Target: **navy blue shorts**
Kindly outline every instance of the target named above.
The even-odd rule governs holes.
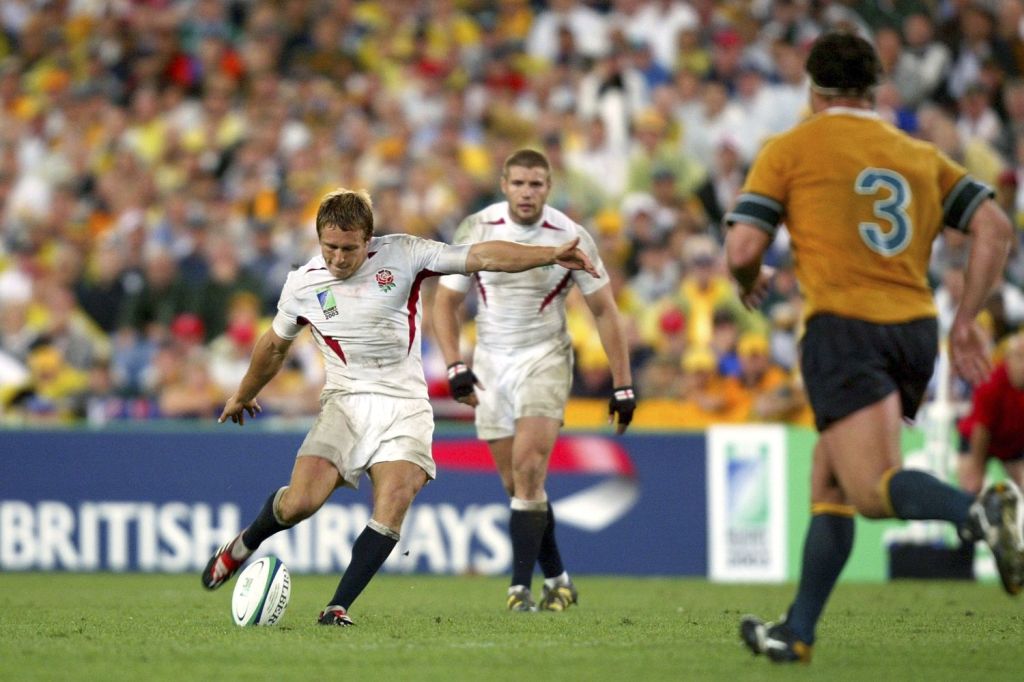
[[[829,314],[817,314],[807,321],[805,333],[801,342],[801,370],[818,431],[822,432],[835,422],[898,391],[904,417],[912,418],[917,412],[934,369],[938,346],[938,326],[934,317],[893,324],[880,324]]]

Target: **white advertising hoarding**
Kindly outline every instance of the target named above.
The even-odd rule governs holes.
[[[778,425],[722,425],[709,428],[707,434],[708,528],[709,578],[716,581],[745,582],[783,582],[787,574],[786,428]]]

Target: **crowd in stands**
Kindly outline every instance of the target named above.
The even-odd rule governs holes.
[[[37,421],[215,417],[246,369],[252,345],[268,324],[286,273],[318,252],[313,216],[322,195],[339,186],[371,190],[378,233],[405,232],[448,241],[461,218],[497,199],[501,162],[515,149],[528,145],[546,152],[554,170],[550,203],[593,231],[628,322],[639,397],[669,401],[696,426],[713,421],[777,420],[809,422],[796,360],[802,308],[784,232],[769,255],[779,271],[773,296],[759,312],[743,309],[723,265],[721,221],[743,181],[745,169],[766,137],[791,127],[807,114],[808,84],[802,67],[808,46],[822,31],[843,27],[869,37],[879,48],[885,73],[876,95],[879,113],[903,130],[933,142],[993,188],[1018,227],[1024,225],[1024,1],[812,0],[549,0],[3,0],[0,11],[0,420]],[[309,335],[302,336],[282,373],[260,397],[266,411],[287,416],[314,414],[323,372]],[[574,395],[607,398],[611,387],[607,364],[585,307],[575,300],[569,319],[577,354]],[[1024,261],[1017,250],[984,319],[995,343],[1024,321]],[[948,236],[936,246],[931,273],[943,321],[948,321],[962,285],[966,243]],[[425,315],[425,364],[432,395],[441,400],[447,390],[443,362],[431,341],[429,308]]]

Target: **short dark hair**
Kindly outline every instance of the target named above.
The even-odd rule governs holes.
[[[502,172],[502,176],[507,178],[509,169],[514,166],[526,168],[542,168],[550,174],[550,164],[546,156],[541,152],[531,149],[520,149],[509,156],[504,162]]]
[[[874,47],[866,40],[854,34],[845,32],[832,32],[824,35],[817,39],[811,49],[806,64],[806,69],[812,80],[812,89],[825,96],[860,97],[869,95],[871,90],[878,82],[881,71],[881,65]]]
[[[318,209],[315,223],[318,236],[322,235],[323,230],[327,227],[332,227],[344,231],[361,231],[368,240],[373,235],[374,227],[374,221],[371,198],[367,190],[352,190],[340,188],[327,194],[322,200]]]

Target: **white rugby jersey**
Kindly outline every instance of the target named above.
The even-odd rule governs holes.
[[[305,325],[310,326],[316,342],[325,358],[326,374],[325,389],[336,389],[346,393],[370,393],[409,398],[427,398],[427,390],[422,367],[420,335],[421,310],[420,297],[421,285],[426,278],[448,273],[465,273],[469,246],[453,246],[408,235],[387,235],[370,239],[366,261],[348,279],[337,279],[329,273],[323,255],[318,255],[288,275],[282,291],[273,325],[274,331],[283,339],[294,339]]]
[[[608,284],[609,279],[594,242],[587,231],[559,210],[545,206],[539,220],[534,224],[526,226],[515,223],[509,215],[507,202],[499,202],[467,217],[460,225],[453,240],[458,245],[490,240],[505,240],[529,244],[556,246],[576,237],[580,237],[579,247],[591,260],[601,277],[595,278],[583,270],[570,271],[554,264],[518,273],[478,272],[471,276],[459,275],[444,276],[440,283],[453,290],[466,293],[474,282],[478,296],[478,308],[476,318],[478,343],[491,349],[512,350],[551,340],[568,339],[564,301],[574,282],[585,296]]]

